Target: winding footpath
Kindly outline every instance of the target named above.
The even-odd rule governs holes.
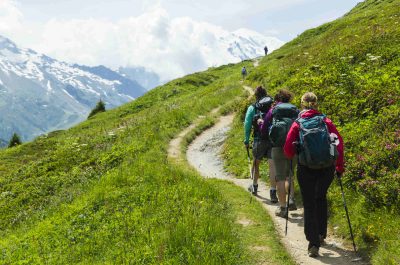
[[[262,203],[263,207],[270,215],[280,236],[281,240],[289,254],[291,255],[297,264],[314,265],[328,264],[335,265],[346,265],[351,264],[366,265],[370,264],[364,261],[353,262],[357,257],[350,248],[346,248],[340,240],[329,235],[326,240],[326,244],[320,248],[320,257],[316,258],[310,258],[307,254],[307,247],[308,243],[305,238],[304,231],[303,207],[298,206],[298,210],[290,212],[289,216],[288,233],[285,237],[285,219],[275,216],[275,210],[278,204],[271,204],[269,196],[269,187],[263,182],[259,180],[259,191],[257,196],[251,197]],[[235,116],[231,114],[226,116],[221,116],[216,124],[199,135],[189,146],[186,153],[186,158],[189,164],[199,172],[204,178],[216,178],[229,181],[243,188],[247,191],[247,187],[252,183],[252,179],[239,179],[226,172],[223,167],[223,162],[220,155],[227,134]],[[169,158],[176,161],[185,159],[185,155],[181,153],[181,143],[186,134],[193,130],[200,121],[206,117],[200,116],[193,124],[184,130],[174,139],[170,143],[168,154]],[[243,86],[244,89],[248,91],[251,98],[253,91],[249,86]],[[217,113],[218,108],[210,112],[213,114]]]
[[[265,209],[270,215],[272,219],[284,245],[297,264],[315,265],[320,264],[344,265],[349,264],[369,264],[361,261],[354,263],[351,261],[357,257],[350,250],[345,248],[339,240],[330,236],[326,239],[327,245],[320,247],[320,257],[316,258],[310,258],[307,254],[307,243],[303,230],[303,208],[301,207],[295,211],[291,211],[289,215],[288,233],[286,237],[284,233],[285,227],[285,219],[275,216],[276,204],[270,204],[269,189],[263,181],[259,185],[259,190],[258,194],[255,198],[260,201]],[[249,179],[238,179],[224,171],[223,166],[223,162],[220,157],[220,153],[226,136],[226,133],[229,129],[234,117],[232,114],[227,116],[222,116],[218,122],[211,128],[205,131],[194,140],[187,150],[187,159],[190,165],[194,167],[203,177],[208,178],[212,177],[230,181],[246,190],[248,186],[253,182]]]

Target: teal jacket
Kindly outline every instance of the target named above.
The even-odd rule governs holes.
[[[255,113],[255,107],[252,105],[250,105],[247,110],[245,117],[244,124],[244,133],[245,135],[244,144],[249,144],[253,120]]]

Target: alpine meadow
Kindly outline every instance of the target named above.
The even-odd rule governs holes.
[[[0,264],[296,264],[279,241],[279,236],[258,202],[248,206],[249,193],[226,182],[203,178],[183,160],[173,161],[168,157],[168,147],[171,140],[200,117],[205,117],[185,139],[182,150],[202,131],[211,126],[217,117],[227,113],[235,113],[235,119],[224,146],[223,155],[226,170],[239,178],[248,178],[248,166],[243,141],[243,121],[247,106],[252,103],[242,85],[254,88],[262,84],[272,96],[279,88],[287,88],[295,94],[293,103],[299,107],[301,95],[311,90],[319,97],[319,110],[331,118],[344,138],[346,170],[342,179],[356,242],[361,255],[372,264],[400,264],[400,25],[400,0],[366,0],[337,20],[306,31],[274,52],[258,60],[257,68],[252,60],[212,68],[171,81],[118,108],[97,113],[73,128],[55,131],[18,146],[0,150]],[[329,231],[351,243],[339,185],[335,180],[329,191]],[[252,254],[249,233],[254,237],[267,235],[273,242],[266,249],[273,249],[269,263],[260,263]],[[260,225],[248,233],[236,221],[239,215],[251,213]],[[267,182],[267,163],[262,163],[261,175]],[[241,70],[244,65],[249,74],[242,83]]]

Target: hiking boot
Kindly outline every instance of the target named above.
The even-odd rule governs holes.
[[[275,210],[275,215],[283,218],[286,218],[288,214],[287,208],[285,207],[278,207],[276,211]]]
[[[294,198],[289,198],[289,205],[288,209],[289,211],[293,211],[297,210],[297,206],[296,206]]]
[[[251,184],[248,188],[248,191],[252,193],[253,195],[257,195],[258,188],[258,184],[254,185],[255,184]]]
[[[278,201],[277,195],[277,191],[276,190],[272,190],[271,188],[270,193],[270,199],[271,203],[277,203]]]
[[[310,257],[314,257],[314,258],[319,256],[319,248],[315,246],[313,246],[309,248],[308,251],[308,256]]]

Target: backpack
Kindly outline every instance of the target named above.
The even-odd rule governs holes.
[[[337,146],[332,140],[326,124],[324,120],[326,116],[321,114],[308,118],[300,118],[295,121],[300,125],[299,138],[299,145],[298,147],[299,155],[298,159],[300,164],[313,169],[319,169],[328,167],[334,164],[338,156]]]
[[[262,139],[264,140],[269,138],[267,134],[263,134],[259,131],[259,127],[257,123],[257,120],[261,118],[262,119],[263,119],[265,114],[268,112],[272,105],[273,101],[273,99],[269,96],[265,96],[259,100],[254,104],[253,105],[255,109],[255,114],[253,117],[252,123],[255,137],[258,136]]]
[[[274,147],[283,147],[285,143],[287,135],[293,122],[295,121],[298,116],[299,111],[298,111],[297,107],[289,103],[282,103],[275,106],[272,112],[272,122],[271,126],[269,130],[269,137]]]
[[[243,67],[242,70],[242,75],[246,75],[247,73],[247,71],[245,67]]]

